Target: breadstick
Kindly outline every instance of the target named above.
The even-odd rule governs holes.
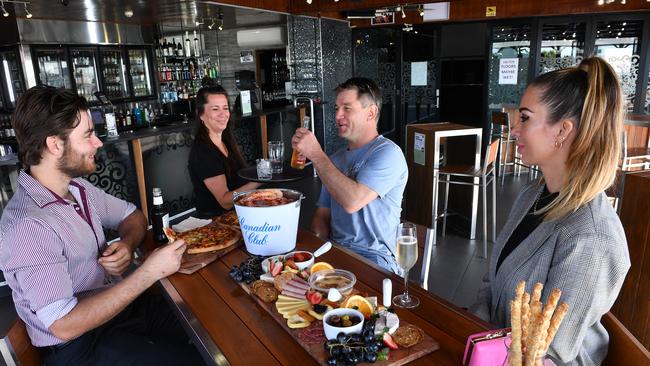
[[[522,319],[521,324],[522,331],[521,340],[521,347],[523,351],[526,347],[527,343],[526,341],[528,334],[528,329],[530,317],[530,294],[526,292],[523,297],[522,301],[521,318]]]
[[[561,295],[561,291],[557,288],[554,288],[549,296],[548,300],[546,304],[543,309],[542,316],[541,314],[543,320],[542,327],[540,330],[540,342],[542,342],[537,350],[536,360],[544,355],[545,349],[546,339],[549,326],[551,319]]]
[[[525,355],[524,365],[529,366],[534,366],[536,358],[537,350],[542,347],[542,332],[544,320],[543,315],[540,313],[535,316],[535,324],[533,329],[532,336],[529,342]],[[539,306],[541,309],[541,302],[537,301],[532,305],[536,308]]]
[[[543,288],[543,284],[538,282],[534,285],[534,286],[531,299],[531,304],[536,301],[540,301]]]
[[[511,315],[511,337],[512,341],[508,361],[509,366],[520,366],[522,363],[521,334],[521,295],[519,292],[519,287],[518,285],[516,298],[510,301]]]
[[[561,323],[563,319],[568,311],[569,307],[567,303],[563,302],[557,308],[551,319],[546,338],[545,342],[544,353],[547,353],[549,347],[558,330]]]
[[[540,318],[541,314],[542,305],[540,301],[532,301],[532,298],[529,313],[526,342],[526,348],[524,353],[528,354],[530,352],[533,345],[533,338],[535,335],[535,330],[537,326],[538,319]]]

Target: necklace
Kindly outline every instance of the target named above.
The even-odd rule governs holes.
[[[546,187],[544,187],[544,188],[535,201],[533,207],[533,212],[534,212],[538,211],[538,205],[540,201],[545,201],[554,196],[557,196],[558,194],[557,192],[544,195],[544,192],[547,191]],[[544,207],[549,204],[545,203]]]

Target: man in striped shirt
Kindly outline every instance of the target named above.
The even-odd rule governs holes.
[[[46,365],[122,364],[137,365],[155,364],[161,365],[202,364],[201,358],[187,339],[174,316],[161,299],[143,292],[154,283],[178,270],[185,245],[181,240],[159,248],[138,268],[124,279],[120,277],[130,264],[134,250],[143,239],[147,226],[145,217],[134,205],[107,194],[80,177],[95,172],[95,153],[103,143],[96,137],[85,99],[72,91],[47,87],[36,87],[29,90],[19,99],[13,118],[13,123],[19,147],[19,157],[25,169],[19,173],[17,190],[0,218],[0,266],[12,291],[17,312],[26,325],[32,343],[41,349]],[[107,246],[103,227],[118,230],[121,239]]]

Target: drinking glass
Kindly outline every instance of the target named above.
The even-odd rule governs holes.
[[[272,174],[278,174],[282,173],[283,169],[284,151],[284,143],[281,141],[268,141],[268,154],[271,161],[272,167]]]
[[[272,177],[272,172],[271,161],[267,159],[257,159],[256,162],[257,175],[259,180],[270,180]]]
[[[404,293],[393,297],[392,301],[393,305],[403,308],[413,308],[418,306],[420,302],[418,298],[408,294],[408,277],[409,271],[416,263],[418,256],[417,236],[416,225],[409,223],[403,223],[398,226],[397,235],[396,258],[399,265],[404,271]]]

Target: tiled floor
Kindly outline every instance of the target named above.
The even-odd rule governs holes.
[[[479,205],[477,240],[468,240],[468,233],[456,233],[449,226],[445,237],[438,236],[437,244],[433,251],[429,275],[429,290],[455,304],[462,307],[468,307],[473,303],[482,278],[487,271],[488,261],[480,256],[482,242],[481,213],[483,208]],[[506,176],[502,186],[499,180],[497,184],[497,234],[504,224],[511,207],[521,187],[529,181],[527,174],[523,174],[519,177]],[[302,192],[305,198],[302,203],[301,210],[300,227],[309,228],[311,218],[320,189],[320,181],[316,178],[310,178],[283,186]],[[419,277],[421,267],[419,262],[410,272],[410,279],[416,282]],[[491,252],[493,243],[488,242],[488,259]],[[488,197],[488,205],[491,205],[491,201]],[[488,217],[488,226],[492,218]],[[492,234],[488,232],[488,238]],[[489,215],[492,210],[488,210]]]

